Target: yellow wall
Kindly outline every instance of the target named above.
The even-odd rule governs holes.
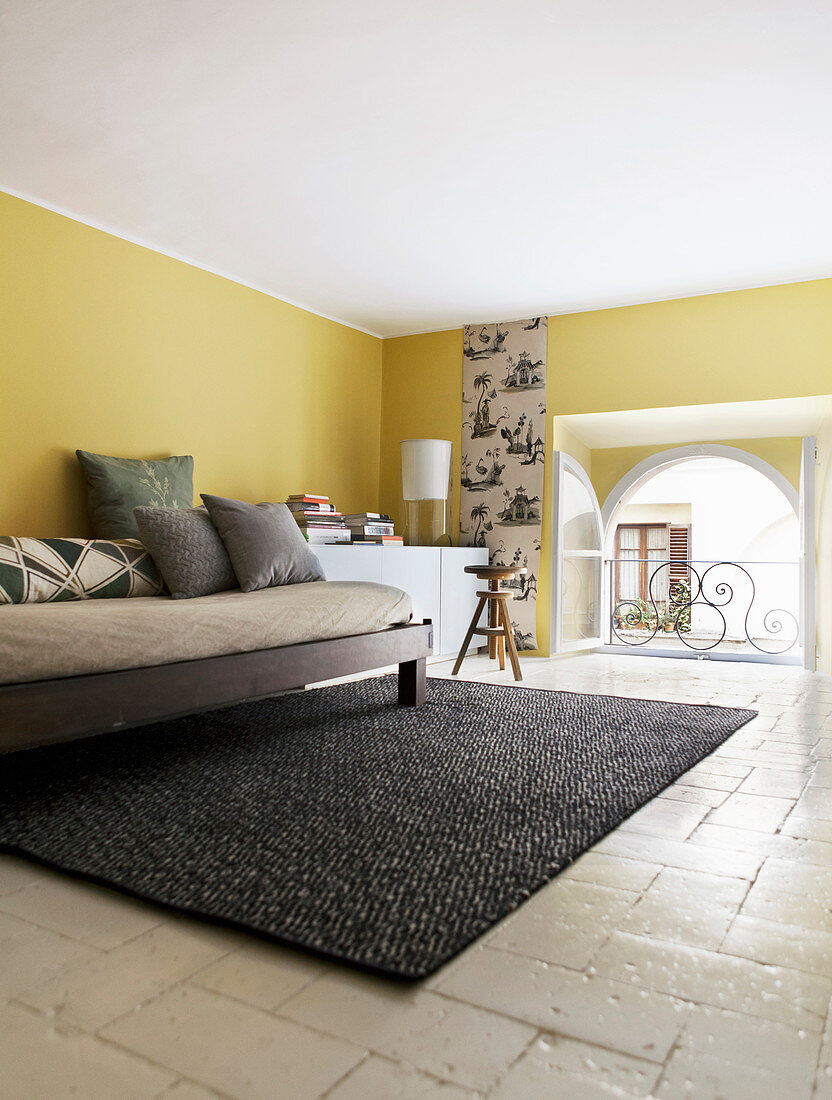
[[[389,339],[383,343],[383,376],[379,492],[382,511],[389,512],[401,525],[401,468],[400,441],[409,438],[438,438],[453,442],[452,468],[454,472],[452,535],[454,543],[458,541],[459,519],[459,471],[461,438],[462,330],[447,330],[418,336]]]
[[[832,279],[583,313],[549,317],[547,404],[550,416],[578,413],[742,401],[828,394],[832,380]],[[408,435],[439,436],[460,441],[462,330],[452,330],[384,342],[384,408],[400,403],[403,419],[383,416],[381,452],[388,465],[381,475],[382,507],[394,507],[399,466],[392,458],[406,422]],[[548,644],[549,584],[548,572],[549,480],[544,495],[544,547],[538,604],[538,635],[542,646]],[[792,470],[787,476],[793,481],[793,464],[786,454],[769,453]],[[832,619],[832,604],[822,613]],[[458,470],[454,496],[459,494]],[[592,475],[596,477],[594,451]]]
[[[572,432],[564,425],[560,418],[554,417],[551,445],[552,449],[566,453],[576,460],[591,477],[592,471],[592,451]]]
[[[195,460],[195,489],[254,500],[281,500],[290,492],[310,490],[328,494],[347,511],[377,508],[382,341],[281,302],[276,299],[0,193],[0,461],[3,473],[0,494],[0,533],[41,536],[86,534],[82,484],[74,455],[75,448],[130,457],[193,453]]]
[[[828,394],[832,375],[832,280],[812,281],[549,318],[549,409],[556,415]]]

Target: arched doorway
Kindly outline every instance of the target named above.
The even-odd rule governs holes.
[[[592,547],[602,546],[603,572],[588,621],[587,641],[611,650],[651,655],[799,663],[814,668],[814,550],[813,497],[814,439],[804,439],[800,494],[779,471],[753,453],[719,444],[700,444],[661,450],[638,463],[621,478],[598,509]],[[565,543],[570,559],[577,555],[566,539],[558,540],[557,524],[568,520],[568,498],[562,478],[554,478],[555,573],[557,577],[559,542]],[[565,584],[570,571],[562,569],[565,590],[553,584],[553,611],[563,617],[570,600]],[[585,492],[591,494],[589,479],[584,474]],[[569,468],[578,464],[564,456]]]
[[[695,458],[710,457],[728,459],[744,465],[758,472],[776,486],[791,505],[797,517],[799,510],[799,500],[798,493],[788,480],[773,466],[759,457],[741,449],[717,444],[703,444],[692,446],[685,446],[657,452],[640,462],[624,475],[609,493],[601,507],[602,520],[606,529],[616,508],[628,503],[640,486],[658,472]]]

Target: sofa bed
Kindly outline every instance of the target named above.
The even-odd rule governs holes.
[[[398,664],[398,702],[418,706],[424,701],[426,659],[433,650],[432,623],[411,624],[411,598],[396,588],[372,583],[323,581],[246,592],[231,590],[188,600],[174,600],[166,596],[13,605],[0,609],[0,752],[117,729],[253,699],[333,678]]]
[[[411,598],[399,589],[375,583],[327,581],[285,504],[254,504],[203,495],[204,507],[191,508],[190,465],[186,464],[181,500],[170,500],[169,486],[184,460],[126,460],[78,452],[90,483],[92,539],[0,539],[0,752],[124,728],[245,701],[339,677],[398,665],[398,703],[419,706],[425,699],[426,658],[432,653],[432,623],[413,623]],[[143,501],[148,486],[169,499]]]

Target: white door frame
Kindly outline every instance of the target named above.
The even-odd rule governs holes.
[[[800,552],[800,633],[803,652],[803,668],[809,671],[816,671],[816,569],[815,546],[815,468],[817,460],[817,439],[813,436],[802,439],[799,504]]]
[[[798,519],[801,534],[800,577],[800,640],[803,652],[803,667],[815,669],[814,465],[816,442],[814,436],[803,439],[801,469],[801,493],[775,468],[761,458],[739,448],[718,444],[687,445],[656,452],[631,468],[616,484],[608,494],[601,508],[604,527],[604,546],[606,555],[610,522],[617,508],[628,503],[646,477],[694,458],[717,457],[737,461],[764,475],[784,494]],[[601,651],[619,653],[625,652],[654,656],[753,663],[802,664],[798,656],[718,653],[682,653],[646,646],[628,650],[620,646],[604,645]],[[609,604],[608,577],[604,570],[604,607]]]
[[[589,476],[579,462],[564,451],[554,451],[552,486],[551,529],[552,561],[550,613],[550,653],[555,654],[577,651],[587,651],[599,648],[603,642],[603,631],[601,610],[604,606],[604,540],[605,530],[597,497]],[[561,604],[563,588],[563,567],[564,553],[560,503],[563,494],[564,476],[567,472],[573,475],[585,488],[594,507],[599,550],[568,551],[568,557],[598,559],[600,568],[598,632],[596,637],[564,642],[562,634]]]

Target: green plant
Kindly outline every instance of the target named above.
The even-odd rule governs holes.
[[[638,608],[638,614],[634,609],[632,612],[632,617],[635,621],[627,625],[632,625],[638,628],[654,629],[657,619],[657,613],[653,604],[649,604],[639,598],[631,602]]]
[[[691,629],[691,609],[689,605],[691,598],[691,589],[689,583],[685,581],[676,581],[671,586],[669,594],[670,598],[667,608],[667,614],[672,616],[674,623],[678,620],[678,631],[688,633]]]

